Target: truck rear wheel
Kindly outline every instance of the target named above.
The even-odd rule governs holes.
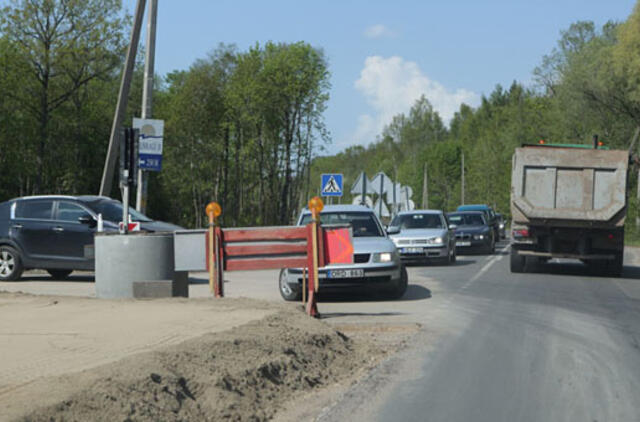
[[[512,273],[523,273],[525,268],[525,256],[519,255],[516,249],[512,247],[510,251],[510,269]]]

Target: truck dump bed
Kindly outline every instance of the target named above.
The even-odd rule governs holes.
[[[610,150],[554,147],[542,146],[516,148],[513,158],[512,170],[511,209],[513,222],[521,224],[534,225],[588,227],[614,227],[623,225],[626,213],[626,186],[628,163],[628,152],[621,150]]]

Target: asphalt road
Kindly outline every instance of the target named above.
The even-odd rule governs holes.
[[[424,327],[409,348],[386,363],[374,373],[346,394],[344,398],[323,414],[321,420],[430,421],[586,421],[640,421],[640,268],[625,267],[623,279],[592,277],[581,263],[549,263],[532,274],[510,274],[506,248],[493,257],[466,257],[457,268],[437,267],[413,267],[411,273],[415,282],[428,285],[433,295],[424,306],[430,308],[417,317]]]
[[[330,402],[316,419],[322,421],[363,420],[394,421],[586,421],[640,421],[640,267],[626,265],[622,278],[614,279],[591,276],[583,264],[551,262],[534,273],[514,274],[509,273],[507,247],[503,244],[495,255],[460,256],[455,266],[413,266],[409,268],[409,287],[406,295],[399,301],[387,301],[360,295],[343,297],[322,297],[319,306],[323,320],[338,327],[363,325],[386,327],[421,326],[406,348],[386,361],[364,379]],[[0,289],[36,293],[93,296],[95,291],[92,276],[79,274],[64,282],[51,281],[46,275],[27,274],[26,280],[15,283],[0,283]],[[277,271],[225,273],[227,296],[281,301],[277,289]],[[206,274],[191,274],[190,297],[210,296]]]

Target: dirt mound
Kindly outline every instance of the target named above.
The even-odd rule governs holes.
[[[371,343],[352,340],[323,323],[307,317],[296,309],[288,308],[262,319],[222,333],[208,334],[162,350],[135,355],[117,362],[77,374],[79,383],[84,386],[83,390],[54,405],[38,409],[21,419],[27,421],[84,421],[88,420],[155,421],[193,421],[246,420],[260,421],[270,419],[282,405],[296,396],[325,385],[330,385],[350,377],[379,358],[385,352]]]

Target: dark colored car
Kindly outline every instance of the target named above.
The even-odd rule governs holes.
[[[493,253],[495,250],[495,245],[496,241],[493,229],[487,222],[485,213],[481,211],[466,211],[462,212],[456,212],[448,213],[447,217],[450,227],[455,229],[456,243],[456,251],[461,254],[467,252]]]
[[[55,278],[64,278],[74,270],[94,270],[94,234],[97,229],[98,214],[102,215],[104,231],[118,231],[118,221],[122,219],[122,203],[107,197],[89,196],[48,196],[19,197],[0,204],[0,281],[18,280],[25,269],[45,269]],[[130,208],[131,219],[140,223],[142,231],[172,231],[182,229],[176,225],[152,220]]]
[[[488,225],[491,226],[494,232],[494,238],[498,240],[500,236],[499,229],[499,223],[495,213],[493,209],[489,206],[485,204],[471,204],[467,205],[460,205],[457,209],[457,211],[482,211],[484,214]]]

